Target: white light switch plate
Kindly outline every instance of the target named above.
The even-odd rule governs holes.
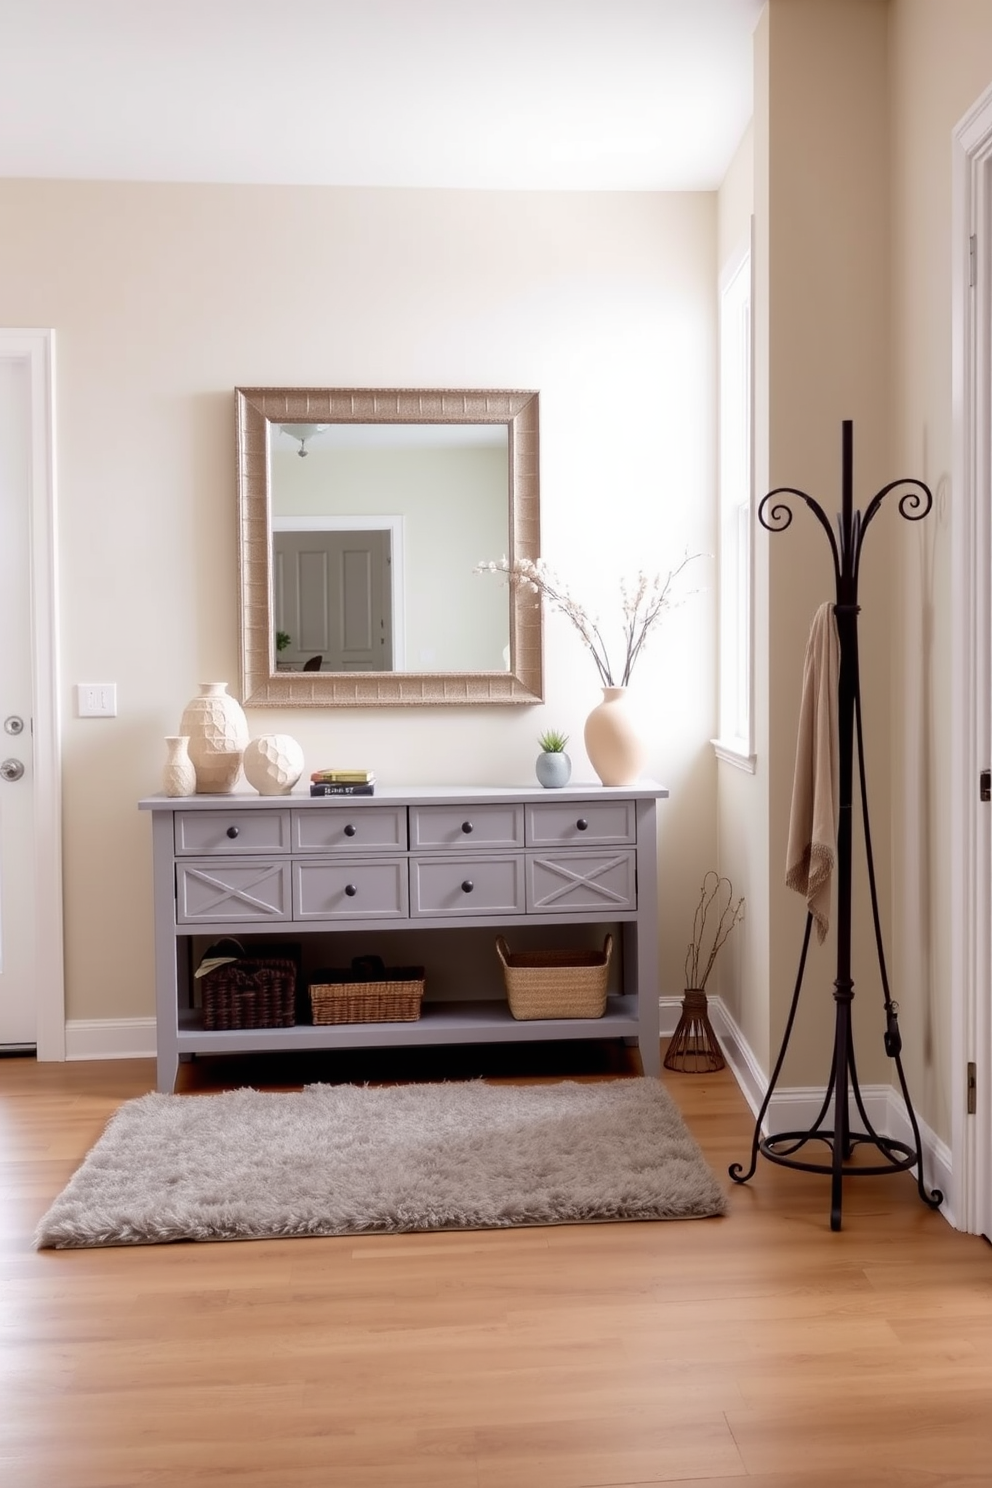
[[[78,717],[113,717],[117,715],[116,683],[102,683],[100,684],[77,684]]]

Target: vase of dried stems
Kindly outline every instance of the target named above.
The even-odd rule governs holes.
[[[603,700],[590,712],[585,724],[584,739],[587,755],[598,777],[604,786],[623,786],[631,784],[639,778],[645,762],[646,750],[630,718],[625,687],[603,686]]]

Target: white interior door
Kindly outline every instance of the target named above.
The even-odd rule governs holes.
[[[952,975],[953,1015],[952,1120],[953,1164],[958,1190],[955,1207],[957,1226],[992,1238],[992,802],[981,799],[981,776],[992,764],[992,87],[988,88],[954,131],[952,260],[953,402],[955,416],[952,547],[952,678],[953,800],[951,830]]]
[[[54,495],[51,450],[51,333],[44,331],[0,331],[0,632],[6,640],[0,651],[0,1049],[36,1048],[39,1058],[64,1058],[59,762],[55,648]]]

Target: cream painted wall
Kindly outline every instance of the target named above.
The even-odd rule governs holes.
[[[233,390],[236,385],[530,386],[541,390],[542,550],[574,580],[672,563],[685,549],[713,553],[715,195],[507,194],[5,181],[0,184],[0,324],[53,326],[57,332],[62,684],[65,713],[65,886],[68,1016],[72,1019],[141,1017],[152,1013],[149,827],[135,800],[158,788],[167,735],[202,679],[238,682]],[[539,729],[558,725],[571,733],[575,777],[592,777],[580,743],[583,719],[600,696],[591,662],[564,620],[552,616],[546,628],[546,704],[539,708],[251,712],[253,733],[285,729],[302,740],[309,765],[329,757],[368,760],[390,782],[531,782]],[[708,560],[691,578],[698,592],[671,615],[636,670],[633,697],[649,742],[649,770],[673,790],[662,813],[662,992],[678,992],[695,887],[715,856],[714,596]],[[120,716],[95,722],[74,717],[73,683],[116,680]]]
[[[925,1118],[946,1141],[951,1137],[951,1010],[955,990],[951,977],[950,918],[950,802],[951,546],[957,499],[951,481],[953,427],[951,341],[951,140],[954,127],[992,81],[992,7],[984,0],[893,0],[890,22],[893,238],[891,292],[893,311],[894,458],[896,465],[923,476],[935,493],[935,510],[919,530],[901,533],[891,629],[899,642],[893,692],[893,857],[902,867],[894,909],[893,980],[900,990],[907,1038],[907,1069]]]
[[[753,126],[753,196],[755,216],[755,493],[758,501],[773,486],[796,486],[818,499],[830,520],[841,505],[841,421],[851,417],[855,428],[855,504],[862,506],[891,475],[888,463],[887,0],[770,0],[755,34],[755,114]],[[755,532],[755,774],[751,776],[720,766],[719,827],[721,861],[747,899],[748,918],[736,959],[721,974],[739,982],[727,1000],[767,1075],[785,1029],[805,922],[805,904],[783,885],[804,650],[815,608],[835,595],[826,536],[801,501],[793,501],[793,525],[784,533]],[[873,528],[862,572],[861,658],[873,835],[888,842],[889,668],[889,563],[885,536]],[[832,934],[823,947],[814,946],[781,1085],[822,1085],[829,1071],[834,1018],[835,941]],[[866,889],[860,875],[855,885],[854,968],[860,1075],[868,1081],[889,1078],[879,1033],[878,980]],[[889,923],[887,857],[879,867],[883,920]],[[743,194],[738,186],[723,193],[727,216],[740,211]]]

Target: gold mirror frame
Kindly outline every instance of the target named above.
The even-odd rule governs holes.
[[[518,585],[508,589],[510,666],[507,672],[279,672],[275,669],[271,553],[270,426],[283,423],[440,424],[500,423],[507,426],[509,458],[508,523],[510,560],[539,557],[539,406],[535,390],[236,388],[236,401],[242,702],[249,707],[392,707],[521,704],[543,702],[542,607]]]

